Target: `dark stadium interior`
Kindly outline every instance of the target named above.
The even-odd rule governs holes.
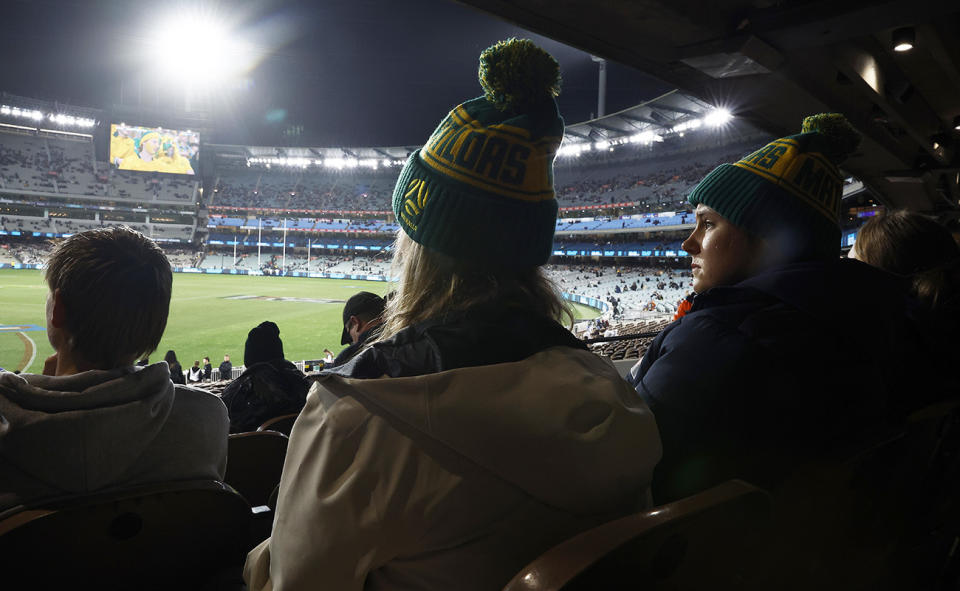
[[[729,103],[737,114],[776,137],[792,131],[805,114],[830,109],[844,112],[866,137],[859,152],[844,165],[848,170],[892,205],[926,211],[955,205],[959,199],[955,119],[960,113],[956,98],[960,92],[960,31],[955,2],[833,2],[813,1],[771,2],[741,1],[737,2],[659,1],[582,3],[574,1],[509,0],[463,0],[468,4],[521,26],[595,54],[637,68],[713,104]],[[891,33],[904,25],[916,29],[916,49],[902,54],[892,50]]]
[[[31,277],[36,285],[0,284],[0,304],[20,313],[24,291],[32,316],[0,319],[0,588],[113,588],[577,591],[582,589],[936,591],[960,590],[960,113],[960,4],[955,0],[670,0],[290,0],[131,1],[15,0],[0,11],[0,197],[0,278]],[[348,289],[342,300],[318,292],[216,296],[223,310],[242,300],[306,302],[335,312],[333,338],[270,318],[247,318],[233,358],[218,349],[202,363],[156,346],[174,311],[178,278]],[[198,314],[184,340],[220,338],[226,331]],[[508,179],[518,149],[539,156],[519,166],[520,185]],[[136,341],[113,357],[92,357],[90,341],[107,349]],[[310,356],[290,356],[292,335],[309,342]],[[564,89],[555,96],[552,65],[555,58]]]

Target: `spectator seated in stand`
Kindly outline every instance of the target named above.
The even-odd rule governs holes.
[[[660,450],[654,418],[609,362],[594,355],[559,322],[566,305],[540,268],[550,256],[557,207],[552,184],[552,163],[564,131],[555,100],[560,69],[554,59],[525,39],[497,43],[481,55],[481,80],[488,94],[458,106],[424,147],[407,161],[395,188],[394,209],[402,227],[394,254],[400,278],[396,295],[389,301],[382,336],[345,365],[321,372],[292,431],[283,470],[272,536],[249,554],[244,574],[250,591],[275,588],[488,590],[502,588],[523,566],[554,545],[589,527],[641,509]],[[445,166],[431,164],[449,138],[466,137],[465,129],[478,143],[495,143],[498,154],[530,154],[525,172],[471,181],[458,180]],[[455,152],[470,142],[450,143]]]
[[[696,227],[682,247],[692,255],[694,300],[687,314],[664,329],[631,373],[631,382],[655,414],[663,442],[663,458],[654,475],[654,500],[659,503],[671,501],[731,478],[741,478],[769,489],[778,486],[802,463],[869,439],[900,418],[887,415],[893,400],[911,396],[905,371],[914,359],[909,342],[914,330],[906,315],[906,294],[894,278],[860,262],[837,258],[842,177],[836,165],[856,148],[860,137],[841,114],[826,114],[806,118],[801,134],[777,140],[734,163],[721,165],[702,180],[688,198],[696,207]],[[836,301],[835,293],[856,304],[856,314]],[[821,180],[814,184],[805,183],[809,174]],[[922,373],[919,362],[910,373]]]
[[[281,415],[297,413],[303,408],[309,386],[305,376],[293,363],[284,359],[283,346],[276,323],[265,321],[249,332],[245,347],[244,358],[245,371],[227,386],[223,392],[222,399],[228,410],[230,421],[230,433],[254,431],[267,420]]]
[[[165,361],[139,368],[134,363],[156,349],[166,326],[171,292],[172,269],[162,251],[146,237],[126,227],[81,232],[62,242],[50,257],[44,274],[49,290],[46,307],[47,336],[55,352],[45,363],[43,375],[0,373],[0,412],[9,422],[9,428],[0,437],[0,509],[55,496],[78,495],[109,489],[170,480],[222,479],[226,464],[228,417],[222,401],[207,392],[173,384]]]
[[[889,272],[903,279],[908,285],[909,294],[919,303],[913,313],[919,325],[928,350],[938,352],[929,359],[941,367],[931,375],[953,380],[950,385],[936,384],[914,389],[916,398],[926,393],[935,395],[939,389],[949,392],[960,391],[954,365],[959,358],[956,336],[960,328],[960,247],[947,229],[932,218],[915,212],[893,211],[873,218],[860,229],[848,256]],[[914,399],[909,406],[914,407],[937,401],[933,399]]]
[[[185,385],[186,382],[184,372],[177,359],[175,352],[172,350],[168,350],[164,358],[165,361],[168,365],[171,381],[175,384]]]
[[[358,354],[367,343],[376,340],[382,330],[382,316],[386,302],[381,296],[366,291],[362,291],[350,297],[345,304],[342,314],[343,326],[341,345],[349,345],[332,361],[332,366],[342,365]]]

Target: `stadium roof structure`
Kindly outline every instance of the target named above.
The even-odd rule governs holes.
[[[580,153],[585,148],[613,147],[629,143],[652,143],[672,134],[676,135],[709,123],[711,117],[722,116],[718,124],[723,124],[730,114],[693,96],[673,90],[655,98],[612,114],[586,121],[566,125],[564,145],[573,148],[572,152],[561,149],[560,155]],[[318,147],[248,146],[208,144],[207,148],[212,148],[218,165],[241,167],[252,165],[272,165],[294,167],[326,166],[336,168],[352,168],[361,167],[374,168],[400,166],[419,146],[371,147]]]
[[[843,165],[888,205],[926,211],[958,212],[960,197],[960,4],[954,0],[903,0],[838,2],[790,0],[780,2],[745,0],[710,2],[699,0],[611,0],[603,3],[574,0],[460,0],[473,7],[598,56],[632,66],[712,105],[723,106],[760,129],[778,137],[797,132],[803,116],[824,111],[842,111],[865,137],[858,152]]]
[[[658,134],[669,133],[682,123],[706,117],[716,108],[695,97],[674,90],[640,104],[606,116],[566,126],[565,132],[568,139],[578,139],[582,141],[616,140],[647,132]]]
[[[368,165],[372,168],[382,166],[397,166],[402,164],[411,152],[420,146],[384,147],[285,147],[247,146],[216,144],[208,144],[207,148],[213,152],[218,166],[246,167],[250,164],[270,164],[307,167],[313,165],[332,164],[337,168],[342,168]]]

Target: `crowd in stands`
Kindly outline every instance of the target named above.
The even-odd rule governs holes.
[[[30,135],[2,132],[0,136],[0,189],[12,189],[61,194],[109,198],[139,203],[161,202],[191,204],[199,183],[190,176],[166,174],[147,174],[117,170],[105,163],[96,162],[93,143],[88,139],[69,139],[61,137]]]
[[[214,195],[209,205],[244,207],[255,207],[285,209],[386,211],[389,207],[393,179],[371,178],[359,178],[333,173],[329,176],[312,175],[303,177],[292,177],[288,174],[265,172],[253,178],[246,174],[233,179],[224,174],[215,188]]]
[[[627,516],[643,524],[659,551],[623,560],[634,570],[674,572],[697,545],[715,563],[732,532],[713,532],[713,514],[691,496],[735,480],[749,481],[772,527],[746,533],[757,538],[737,580],[757,589],[847,588],[895,573],[902,588],[934,588],[915,582],[954,557],[958,539],[956,438],[960,315],[960,246],[944,227],[920,214],[892,212],[867,222],[848,258],[838,258],[841,182],[838,165],[858,148],[859,135],[841,114],[809,116],[787,151],[780,139],[731,166],[718,166],[689,191],[694,227],[678,247],[690,254],[691,270],[549,264],[557,226],[551,210],[519,193],[511,176],[484,179],[484,199],[448,168],[409,160],[400,178],[443,190],[420,199],[413,189],[393,206],[399,229],[391,256],[395,290],[386,296],[356,294],[344,305],[342,342],[351,354],[309,380],[284,355],[279,325],[256,318],[245,344],[243,372],[219,393],[172,382],[168,362],[147,363],[167,324],[172,288],[171,264],[156,242],[127,227],[85,228],[55,246],[46,265],[46,332],[53,351],[41,375],[0,372],[0,508],[14,512],[13,531],[48,513],[50,499],[198,479],[237,484],[230,468],[244,457],[231,445],[274,418],[294,419],[275,462],[262,506],[243,497],[243,516],[269,512],[269,532],[245,542],[242,575],[246,589],[500,589],[536,557],[584,532]],[[533,153],[552,163],[562,123],[556,101],[560,64],[530,40],[510,39],[481,53],[481,82],[489,92],[455,107],[423,148],[438,160],[456,158],[456,138],[468,132],[481,144],[495,138],[502,153]],[[609,314],[574,329],[583,337],[608,340],[589,346],[563,325],[567,310],[557,287],[608,302]],[[377,257],[318,257],[327,268],[378,271],[387,260]],[[661,188],[690,181],[707,170],[695,163],[654,177]],[[898,466],[917,478],[902,478],[872,452],[905,439]],[[777,173],[817,169],[818,186],[789,185]],[[241,264],[274,267],[284,259],[272,252],[266,257],[243,253]],[[735,528],[744,527],[756,507],[729,503]],[[195,362],[186,380],[202,386],[212,364]],[[139,533],[128,518],[113,522],[115,538]],[[628,319],[624,311],[653,306],[663,317]],[[625,373],[596,351],[618,359],[643,357]],[[748,164],[783,157],[786,165],[757,172]],[[528,183],[546,192],[554,185],[550,170]],[[912,428],[932,416],[939,421],[911,440]],[[623,178],[603,193],[636,190]],[[674,321],[667,318],[680,300],[691,302]],[[680,529],[703,517],[704,532]],[[685,498],[668,510],[637,514]],[[219,373],[235,371],[227,355]],[[537,76],[509,76],[511,67]],[[505,135],[504,124],[525,131]]]
[[[209,215],[208,227],[219,232],[256,229],[262,228],[281,231],[285,228],[289,232],[308,231],[337,232],[362,232],[395,233],[398,228],[396,223],[382,220],[360,219],[302,218],[275,218],[259,216],[241,217],[234,215],[225,216],[217,214]]]
[[[384,211],[389,209],[394,178],[384,174],[332,172],[328,175],[267,171],[252,174],[248,171],[234,172],[226,170],[222,172],[210,205],[257,208],[368,211]],[[588,168],[581,170],[573,166],[558,175],[556,195],[560,207],[592,206],[631,202],[650,206],[645,211],[669,211],[687,208],[685,194],[707,171],[739,154],[722,150],[698,156],[707,162],[677,162],[674,166],[641,162],[617,167],[610,171],[593,172]]]
[[[288,272],[299,271],[315,273],[324,273],[352,275],[374,275],[387,276],[390,266],[389,261],[384,260],[382,255],[374,254],[367,256],[359,254],[353,255],[312,255],[308,260],[306,256],[290,253],[285,258],[282,254],[270,253],[262,253],[258,265],[256,253],[239,252],[235,260],[232,252],[209,251],[202,256],[199,267],[206,269],[242,269],[266,271],[277,271],[284,270]]]
[[[28,234],[32,233],[49,234],[70,234],[97,227],[126,225],[153,238],[160,240],[173,240],[189,242],[194,234],[194,225],[182,224],[152,223],[140,223],[117,220],[113,221],[107,220],[81,219],[58,217],[35,217],[8,215],[0,217],[0,229],[10,233]]]
[[[194,249],[176,248],[165,248],[164,250],[172,267],[177,268],[195,267],[199,255]]]
[[[553,265],[545,266],[546,272],[562,291],[585,296],[608,303],[611,316],[630,318],[638,316],[643,312],[658,312],[664,314],[672,314],[681,300],[692,291],[690,272],[666,268],[644,267],[626,267],[591,265]]]
[[[628,202],[656,204],[663,210],[684,209],[688,207],[685,195],[705,174],[721,163],[726,162],[741,154],[725,152],[706,162],[697,162],[670,167],[661,165],[652,170],[642,164],[635,167],[642,169],[620,172],[601,178],[582,178],[565,184],[563,176],[558,179],[557,199],[561,207],[589,206]]]
[[[9,251],[18,263],[37,265],[44,262],[49,254],[49,248],[44,248],[37,245],[36,244],[20,244],[10,245]]]

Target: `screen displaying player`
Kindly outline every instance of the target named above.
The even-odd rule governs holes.
[[[191,131],[181,131],[155,127],[144,127],[121,124],[112,124],[110,140],[110,161],[117,169],[194,175],[198,169],[199,133]]]

